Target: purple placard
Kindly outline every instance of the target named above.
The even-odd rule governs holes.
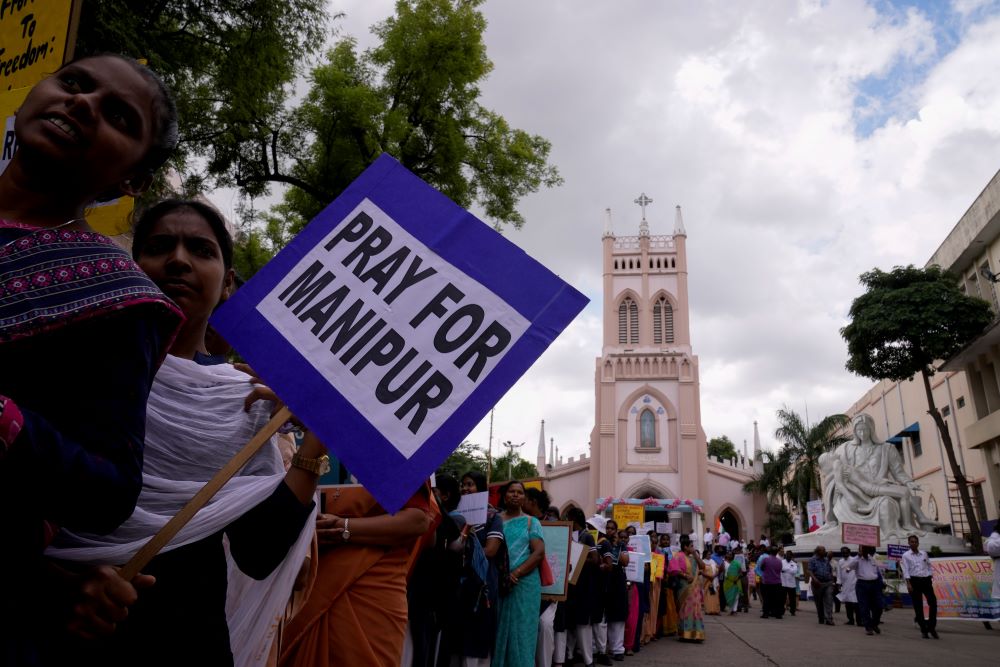
[[[384,154],[213,315],[212,326],[239,352],[390,513],[397,511],[584,307],[588,299],[492,229]]]
[[[887,544],[887,558],[890,560],[897,561],[901,560],[902,556],[909,548],[907,545]]]

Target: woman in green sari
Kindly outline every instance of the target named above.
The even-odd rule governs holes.
[[[703,589],[697,577],[704,572],[704,566],[689,537],[683,535],[680,540],[681,552],[671,559],[668,573],[675,576],[677,582],[675,591],[678,614],[678,640],[702,642],[705,638],[703,614]]]
[[[499,622],[492,664],[496,667],[534,667],[541,598],[541,587],[538,567],[544,557],[544,544],[540,522],[535,518],[523,513],[522,506],[525,495],[525,486],[517,480],[510,482],[501,489],[503,530],[509,556],[511,590],[500,602]]]
[[[726,555],[723,588],[723,593],[725,597],[727,606],[730,610],[730,615],[735,615],[738,610],[740,597],[742,590],[742,577],[744,570],[742,559],[737,558],[738,548]]]

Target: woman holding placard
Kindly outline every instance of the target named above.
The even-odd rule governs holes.
[[[540,521],[522,512],[525,490],[523,483],[513,480],[501,488],[503,529],[510,560],[510,593],[501,601],[496,643],[493,661],[495,667],[530,667],[534,666],[538,618],[541,599],[541,589],[538,567],[544,557],[544,543]]]
[[[177,144],[176,110],[168,90],[153,72],[131,59],[107,55],[80,59],[62,67],[33,87],[16,113],[16,151],[0,177],[0,532],[5,537],[0,554],[0,626],[0,656],[14,664],[34,664],[38,617],[54,604],[53,591],[39,591],[43,549],[59,526],[108,533],[130,516],[140,489],[146,398],[154,373],[181,319],[180,312],[113,241],[91,230],[84,219],[85,208],[97,202],[142,193]],[[117,579],[109,597],[104,621],[122,616],[137,594],[131,583]],[[113,581],[114,571],[106,567],[101,574]]]
[[[476,667],[481,664],[488,665],[495,645],[499,599],[498,571],[496,561],[501,553],[505,553],[503,522],[498,511],[488,506],[486,523],[473,527],[475,539],[466,540],[465,564],[460,591],[459,629],[462,639],[461,655],[463,667]],[[481,472],[474,470],[463,475],[460,488],[463,495],[488,492],[487,478]]]
[[[249,656],[266,655],[274,635],[274,619],[280,616],[311,541],[312,531],[304,529],[315,505],[313,497],[326,456],[324,446],[308,431],[287,473],[274,442],[255,455],[144,570],[158,580],[118,623],[113,639],[89,657],[102,665],[129,665],[164,633],[177,637],[144,660],[150,665],[177,665],[197,654],[208,665],[249,664]],[[185,321],[153,383],[146,412],[146,449],[143,467],[143,488],[135,512],[117,531],[105,536],[62,531],[48,552],[53,558],[84,563],[125,563],[264,425],[271,416],[273,393],[227,363],[224,357],[210,354],[206,338],[209,315],[234,289],[233,244],[221,214],[200,201],[169,200],[153,206],[141,216],[134,229],[133,254],[140,267],[184,311]],[[81,664],[88,664],[84,655],[73,653]]]

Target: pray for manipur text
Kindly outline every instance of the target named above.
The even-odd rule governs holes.
[[[441,406],[452,393],[456,373],[478,383],[490,359],[502,354],[512,341],[510,330],[489,315],[483,306],[467,298],[463,289],[448,281],[428,298],[425,291],[413,288],[439,272],[426,265],[423,257],[401,241],[394,241],[392,232],[361,211],[323,246],[328,251],[347,252],[327,263],[318,259],[304,268],[280,294],[278,298],[355,377],[370,365],[385,369],[375,387],[375,396],[380,403],[397,407],[393,414],[416,436],[429,411]],[[387,307],[427,299],[408,321],[387,322],[379,313],[387,309],[368,305],[374,299],[380,299]],[[415,331],[425,336],[433,330],[434,359],[426,358],[416,346],[406,344]],[[350,274],[371,291],[358,294],[336,276]]]

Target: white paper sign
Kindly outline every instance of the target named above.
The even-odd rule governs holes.
[[[410,458],[471,394],[528,329],[530,322],[493,292],[435,253],[367,198],[347,218],[350,222],[334,227],[324,240],[312,248],[257,306],[256,310],[361,414],[405,457]],[[472,365],[460,347],[492,320],[510,341],[496,354],[482,358],[483,367]],[[375,227],[369,241],[380,231],[382,246],[392,242],[389,258],[367,268],[369,255],[357,229]],[[391,261],[393,269],[403,264],[422,278],[417,289],[411,290],[397,277],[391,286],[379,281]],[[405,379],[411,372],[427,383],[429,410],[399,388],[413,389]],[[403,348],[410,349],[394,363],[391,379],[386,372],[390,347],[398,357]],[[406,291],[410,298],[395,298]],[[405,364],[412,368],[400,376]],[[337,268],[335,276],[326,266]],[[451,314],[446,311],[460,301]]]
[[[641,527],[641,531],[644,535],[650,531],[654,531],[654,525],[655,525],[653,521],[650,521],[642,523]]]
[[[655,529],[658,534],[668,534],[672,533],[672,525],[668,522],[655,522]]]
[[[473,526],[481,525],[486,523],[489,492],[482,492],[478,493],[462,495],[457,508],[456,512],[464,517],[468,525]]]

